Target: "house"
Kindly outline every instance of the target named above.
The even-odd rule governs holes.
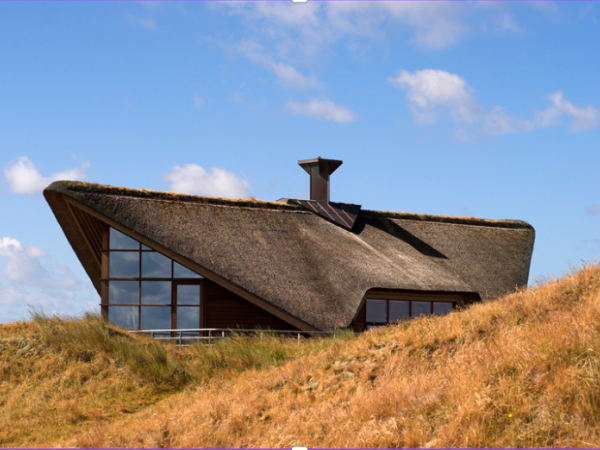
[[[452,217],[366,210],[357,205],[329,202],[330,176],[343,162],[319,158],[298,162],[310,174],[311,200],[282,199],[276,202],[206,197],[126,188],[71,181],[53,182],[43,194],[100,296],[102,316],[117,324],[129,329],[268,328],[279,330],[332,330],[339,327],[352,327],[358,331],[418,315],[442,314],[477,301],[491,299],[527,284],[535,233],[532,226],[523,221]]]

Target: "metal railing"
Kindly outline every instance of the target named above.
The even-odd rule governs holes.
[[[208,345],[212,345],[214,340],[230,338],[245,334],[251,339],[253,334],[263,334],[280,335],[292,337],[296,337],[299,346],[303,335],[331,335],[336,336],[336,332],[320,331],[305,331],[283,330],[257,329],[206,328],[201,328],[199,329],[168,329],[146,330],[129,330],[130,333],[143,333],[154,339],[176,343],[177,347],[182,347],[191,345],[197,342],[203,342]]]

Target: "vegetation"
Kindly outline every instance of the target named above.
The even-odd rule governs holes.
[[[445,316],[421,319],[343,339],[311,340],[302,345],[272,336],[250,341],[241,337],[210,347],[196,346],[181,350],[123,332],[94,317],[61,320],[37,315],[32,321],[0,326],[0,444],[4,446],[165,447],[357,447],[598,447],[600,441],[600,266],[589,266],[556,280]]]
[[[0,447],[48,445],[57,439],[69,437],[99,423],[116,422],[186,388],[195,389],[212,381],[231,379],[234,375],[248,370],[280,365],[291,359],[326,348],[332,339],[314,340],[300,346],[294,341],[267,334],[257,339],[249,340],[239,336],[226,341],[217,341],[212,347],[196,346],[181,350],[140,335],[133,335],[89,314],[82,319],[49,317],[34,311],[32,321],[0,326]]]

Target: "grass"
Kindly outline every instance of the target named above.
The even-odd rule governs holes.
[[[565,277],[445,316],[421,319],[351,337],[317,340],[302,346],[270,335],[252,342],[240,337],[209,348],[198,346],[180,351],[142,337],[133,337],[95,318],[59,320],[36,316],[34,320],[0,327],[0,445],[7,446],[150,447],[360,447],[596,447],[600,445],[600,266],[587,266]]]
[[[212,347],[198,346],[180,350],[140,335],[133,335],[89,314],[82,318],[68,318],[48,317],[34,310],[31,321],[0,326],[0,446],[7,447],[45,445],[52,441],[70,436],[98,423],[118,421],[159,401],[187,388],[195,389],[220,379],[226,379],[248,370],[280,365],[289,360],[325,348],[331,344],[331,339],[313,340],[301,347],[294,341],[267,334],[257,339],[249,340],[239,336],[226,341],[218,341]]]

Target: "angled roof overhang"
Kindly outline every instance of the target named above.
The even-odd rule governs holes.
[[[44,195],[56,217],[68,240],[86,271],[98,293],[100,293],[102,233],[102,222],[126,234],[200,274],[204,277],[219,284],[252,303],[302,330],[313,331],[318,329],[258,297],[191,260],[176,253],[171,249],[149,239],[135,230],[107,216],[77,200],[75,195],[70,194],[68,190],[63,189],[59,182],[51,185],[44,191]]]

